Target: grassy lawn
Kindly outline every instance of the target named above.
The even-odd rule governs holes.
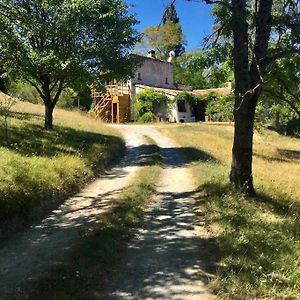
[[[127,244],[132,234],[131,228],[137,225],[142,219],[146,205],[153,199],[161,170],[161,162],[160,149],[148,138],[148,142],[152,143],[142,149],[139,162],[142,168],[132,181],[132,184],[126,188],[114,205],[105,215],[101,214],[96,224],[82,232],[79,243],[71,252],[68,258],[63,265],[50,271],[47,276],[34,283],[28,290],[28,299],[41,299],[41,295],[47,300],[56,299],[102,299],[101,295],[105,290],[105,279],[112,275],[121,259]]]
[[[56,109],[54,115],[55,130],[50,132],[43,130],[43,106],[18,101],[13,107],[9,121],[9,138],[7,142],[4,136],[3,122],[0,128],[0,159],[1,163],[0,174],[0,220],[4,221],[18,218],[25,223],[29,222],[42,211],[48,209],[72,193],[76,192],[86,183],[91,180],[101,172],[103,168],[123,155],[124,148],[124,142],[116,131],[105,126],[82,113]],[[0,116],[0,123],[4,118]]]
[[[254,158],[254,168],[255,184],[258,194],[257,198],[246,198],[242,195],[235,193],[228,184],[228,177],[230,168],[233,131],[231,126],[203,124],[166,127],[162,130],[170,135],[181,147],[193,147],[203,152],[203,158],[192,164],[193,171],[199,186],[199,207],[205,211],[205,220],[217,247],[216,252],[211,254],[211,259],[215,259],[218,266],[216,279],[211,283],[211,287],[218,295],[220,299],[300,299],[300,293],[300,168],[300,140],[282,136],[270,131],[255,135]]]

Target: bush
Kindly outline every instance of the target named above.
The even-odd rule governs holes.
[[[211,93],[207,98],[207,104],[206,109],[209,121],[220,122],[232,122],[234,119],[233,115],[234,103],[234,99],[233,95],[223,96],[218,96],[214,93]]]
[[[161,117],[161,112],[160,112],[163,107],[165,108],[167,107],[167,103],[170,99],[165,95],[161,93],[155,92],[154,90],[150,89],[146,89],[145,91],[141,92],[137,95],[135,103],[135,107],[136,117],[138,121],[143,122],[151,122]]]
[[[181,101],[186,102],[190,104],[194,104],[202,99],[198,96],[187,92],[182,92],[178,94],[177,95],[175,98],[176,101]]]
[[[289,135],[294,136],[300,138],[300,119],[298,118],[299,119],[294,118],[286,123],[283,128],[286,134]]]
[[[92,99],[90,93],[90,89],[87,85],[77,90],[71,89],[73,88],[68,88],[62,92],[60,99],[57,104],[58,107],[70,109],[71,108],[79,108],[88,111],[92,103]],[[9,89],[9,94],[14,97],[27,101],[34,104],[43,103],[42,99],[37,91],[33,86],[26,82],[20,81],[14,82],[16,83],[11,83]]]
[[[17,81],[17,82],[11,84],[9,88],[9,94],[13,97],[19,98],[20,99],[25,100],[33,104],[42,103],[40,96],[37,91],[33,86],[26,82],[21,81]]]

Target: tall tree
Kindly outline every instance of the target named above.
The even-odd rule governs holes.
[[[175,8],[175,4],[173,3],[171,3],[165,10],[164,14],[163,15],[163,24],[165,25],[167,21],[170,21],[175,24],[178,24],[179,30],[182,34],[182,29],[179,18],[177,14],[177,12]],[[174,51],[176,57],[180,56],[185,52],[185,48],[183,45],[183,43],[178,43],[175,47]]]
[[[184,37],[179,23],[174,24],[172,21],[167,20],[165,24],[161,26],[155,26],[149,27],[144,30],[144,35],[142,43],[144,47],[148,49],[153,48],[157,50],[159,55],[159,58],[164,59],[168,58],[169,52],[175,49],[179,44],[184,43]]]
[[[223,35],[226,36],[233,45],[233,58],[235,81],[235,104],[234,113],[235,125],[234,142],[232,152],[232,161],[230,179],[233,185],[238,188],[249,194],[254,194],[252,167],[253,143],[253,134],[255,111],[258,100],[263,90],[264,80],[267,73],[276,59],[283,59],[296,53],[300,53],[300,8],[299,0],[295,1],[283,0],[226,0],[222,1],[214,0],[203,0],[209,4],[217,5],[214,12],[217,17],[218,29],[213,36],[217,38]],[[270,44],[271,39],[276,41]]]
[[[70,1],[60,0],[0,0],[0,25],[3,29],[0,33],[0,63],[8,70],[25,79],[36,88],[45,105],[45,129],[53,129],[53,111],[63,91],[66,87],[85,83],[89,84],[100,79],[99,75],[102,69],[117,78],[122,78],[131,74],[134,64],[130,55],[130,51],[139,38],[134,28],[137,23],[134,16],[129,14],[127,5],[121,0],[74,0]]]

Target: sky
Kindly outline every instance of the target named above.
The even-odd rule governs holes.
[[[186,47],[189,50],[201,47],[202,45],[203,38],[211,32],[213,24],[213,18],[211,15],[211,6],[204,3],[200,0],[177,0],[175,5],[185,37],[188,43]],[[131,6],[130,11],[136,14],[136,18],[141,22],[136,28],[141,32],[147,27],[152,26],[156,26],[160,24],[164,9],[171,0],[125,0]]]

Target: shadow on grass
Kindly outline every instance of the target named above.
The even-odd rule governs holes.
[[[255,152],[254,155],[255,157],[260,158],[264,160],[266,160],[270,162],[281,162],[294,163],[294,160],[296,160],[300,159],[300,151],[295,150],[281,149],[277,149],[277,151],[280,156],[280,157],[269,156],[260,154]]]
[[[11,112],[10,112],[9,116],[12,118],[20,120],[29,120],[33,118],[44,119],[44,116],[41,114],[29,113],[21,112],[17,112],[13,111]]]
[[[288,159],[292,159],[296,160],[300,159],[300,151],[296,150],[282,149],[277,149],[278,153],[282,156]]]
[[[265,160],[269,162],[291,162],[291,161],[285,158],[280,157],[276,157],[264,155],[256,153],[254,153],[254,156],[261,159]]]
[[[300,276],[298,267],[295,263],[299,256],[300,226],[299,216],[300,208],[299,202],[279,195],[277,199],[264,194],[259,194],[255,197],[247,198],[233,190],[229,185],[225,185],[219,182],[209,182],[199,187],[199,205],[204,205],[207,210],[207,217],[208,223],[217,225],[219,229],[216,239],[219,250],[216,254],[218,260],[226,263],[226,267],[218,270],[219,276],[217,289],[223,293],[228,292],[230,299],[252,298],[254,290],[256,296],[265,296],[272,289],[272,297],[288,290],[291,295],[299,295],[300,287],[299,282]]]
[[[37,156],[52,157],[61,154],[82,154],[83,156],[95,145],[102,145],[107,148],[110,145],[123,143],[121,139],[115,136],[110,136],[86,131],[76,130],[70,127],[56,126],[54,131],[44,131],[41,126],[33,124],[26,124],[26,126],[10,126],[10,143],[8,147],[3,139],[0,140],[0,145],[18,153],[28,156],[36,155]]]

